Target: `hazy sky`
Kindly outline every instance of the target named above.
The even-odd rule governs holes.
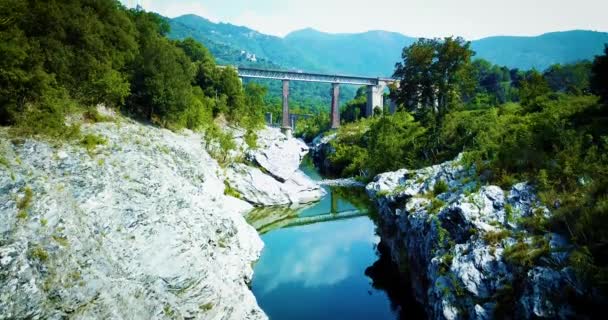
[[[409,0],[139,0],[147,11],[154,11],[170,17],[191,13],[203,16],[215,22],[221,21],[246,26],[264,33],[282,36],[292,31],[308,27],[331,33],[349,33],[380,29],[399,32],[406,35],[430,37],[454,35],[459,35],[471,40],[493,35],[536,35],[547,32],[574,29],[585,29],[601,31],[608,31],[608,0]],[[137,3],[138,0],[120,0],[126,4]]]

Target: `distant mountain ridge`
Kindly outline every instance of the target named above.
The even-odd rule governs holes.
[[[395,63],[399,61],[402,49],[412,44],[417,38],[405,36],[399,33],[380,30],[348,34],[334,34],[326,33],[310,28],[294,31],[283,38],[264,34],[249,28],[225,23],[214,23],[204,18],[194,15],[185,15],[169,20],[172,30],[170,36],[178,39],[193,37],[206,45],[218,59],[220,63],[231,63],[262,67],[277,67],[289,69],[372,76],[391,76]],[[608,33],[581,30],[556,32],[530,37],[498,36],[472,41],[472,49],[477,53],[475,58],[482,58],[499,65],[504,65],[511,68],[528,69],[534,68],[542,70],[556,63],[569,63],[592,58],[602,53],[605,43],[608,43]],[[256,61],[251,61],[254,54]]]

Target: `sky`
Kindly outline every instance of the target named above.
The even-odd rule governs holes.
[[[120,0],[127,5],[140,2],[147,11],[153,11],[169,17],[192,13],[216,22],[224,22],[245,26],[264,33],[282,37],[292,31],[310,27],[322,31],[332,33],[353,33],[374,30],[384,30],[398,32],[409,36],[424,37],[462,36],[469,40],[498,35],[538,35],[546,32],[579,29],[602,31],[608,31],[608,0],[410,0]]]

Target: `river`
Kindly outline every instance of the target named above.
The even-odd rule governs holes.
[[[260,306],[272,320],[295,319],[416,319],[424,315],[410,295],[410,285],[397,277],[397,268],[381,253],[380,238],[376,235],[375,213],[372,205],[362,189],[326,188],[328,195],[313,205],[301,209],[269,208],[257,210],[248,215],[248,221],[258,230],[265,244],[260,260],[255,265],[252,289]],[[304,161],[301,169],[315,180],[322,179],[310,161]]]

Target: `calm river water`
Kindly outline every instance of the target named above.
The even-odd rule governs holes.
[[[272,320],[316,319],[415,319],[423,316],[409,295],[409,285],[396,279],[396,268],[379,254],[378,246],[380,239],[376,233],[373,208],[362,190],[327,188],[328,195],[319,202],[309,207],[294,210],[283,208],[263,209],[249,214],[248,219],[260,233],[265,245],[262,255],[255,267],[252,289],[260,306]],[[314,179],[321,178],[309,161],[305,162],[301,168]]]

